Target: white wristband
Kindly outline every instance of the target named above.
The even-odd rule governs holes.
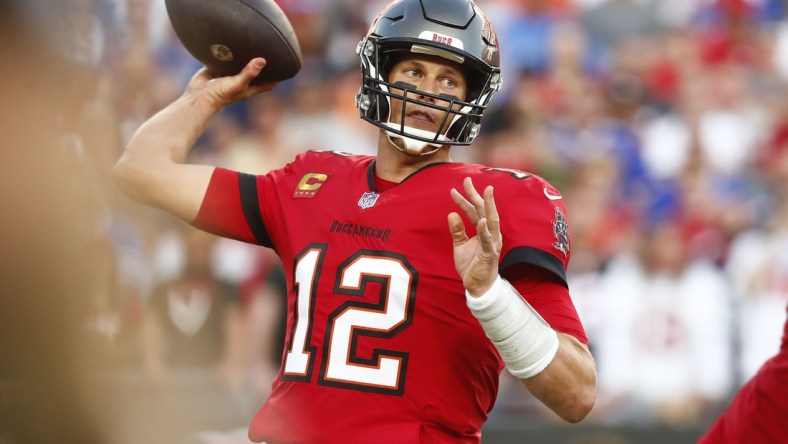
[[[521,379],[529,378],[543,371],[556,355],[559,343],[557,334],[508,282],[498,276],[492,287],[481,296],[475,297],[466,291],[466,302],[473,315],[478,319],[486,334],[499,352],[511,374]]]

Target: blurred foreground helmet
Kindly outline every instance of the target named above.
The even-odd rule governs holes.
[[[480,132],[482,115],[492,95],[501,88],[500,56],[496,34],[485,14],[470,0],[399,0],[391,3],[379,14],[357,47],[363,75],[361,87],[355,101],[363,119],[385,130],[395,146],[410,154],[430,154],[443,145],[469,145]],[[393,63],[406,53],[425,54],[441,57],[461,65],[467,77],[468,93],[465,101],[453,100],[445,106],[419,101],[417,97],[422,96],[446,102],[447,98],[390,84],[386,79]],[[452,122],[445,134],[439,134],[390,122],[390,102],[392,98],[446,112],[444,122]],[[392,86],[402,93],[392,93]]]

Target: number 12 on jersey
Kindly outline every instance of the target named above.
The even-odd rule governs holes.
[[[324,276],[323,260],[328,246],[324,244],[311,244],[299,254],[295,262],[295,282],[297,290],[294,321],[285,358],[282,380],[311,382],[317,349],[311,344],[313,325],[324,320],[314,318],[316,297],[343,297],[348,299],[327,317],[318,384],[377,393],[401,395],[403,391],[409,353],[379,348],[374,349],[370,357],[359,356],[356,349],[359,337],[392,338],[410,326],[413,318],[418,276],[404,256],[390,252],[362,250],[353,255],[338,267],[332,294],[317,294],[318,280],[335,276]],[[379,283],[380,293],[377,302],[364,302],[360,300],[367,292],[369,283]]]

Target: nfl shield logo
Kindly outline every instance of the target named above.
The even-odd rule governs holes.
[[[379,194],[372,192],[365,192],[361,197],[357,204],[363,209],[366,209],[374,206],[379,197]]]

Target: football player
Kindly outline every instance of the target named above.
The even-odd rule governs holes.
[[[247,86],[267,62],[255,58],[236,76],[213,79],[205,69],[196,74],[181,97],[147,121],[133,137],[113,172],[118,184],[128,195],[148,205],[165,210],[208,232],[273,248],[287,268],[288,296],[288,325],[283,362],[270,397],[251,423],[249,436],[254,442],[357,443],[480,442],[482,427],[496,399],[500,374],[505,367],[537,398],[565,420],[575,423],[586,416],[594,404],[596,371],[583,328],[570,298],[565,273],[571,253],[564,203],[558,191],[540,177],[520,171],[452,162],[451,146],[471,144],[479,132],[482,116],[492,95],[502,86],[497,35],[483,12],[471,0],[404,0],[391,3],[380,13],[358,46],[363,79],[356,99],[361,118],[380,128],[377,157],[318,151],[304,152],[283,168],[258,176],[207,166],[184,164],[188,152],[207,124],[224,106],[271,89],[276,85]]]

